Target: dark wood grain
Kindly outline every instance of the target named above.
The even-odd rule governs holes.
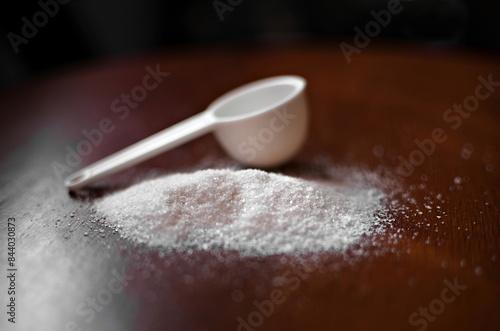
[[[198,112],[223,92],[252,80],[280,74],[297,74],[307,77],[312,116],[311,133],[304,149],[292,163],[277,170],[287,173],[305,173],[317,156],[326,156],[335,164],[354,165],[397,174],[398,156],[407,157],[416,147],[414,140],[429,138],[435,128],[442,128],[448,137],[410,176],[397,177],[403,187],[415,200],[406,218],[399,214],[387,235],[401,234],[398,241],[381,239],[384,254],[370,254],[349,264],[340,253],[316,256],[324,270],[308,271],[296,290],[287,292],[286,300],[255,330],[419,330],[408,322],[411,314],[439,299],[447,281],[467,286],[427,326],[427,330],[497,330],[500,320],[500,87],[454,130],[442,119],[445,111],[474,93],[480,75],[500,81],[498,54],[479,54],[409,46],[369,46],[348,65],[336,45],[314,44],[294,46],[174,49],[71,67],[1,92],[2,131],[0,139],[2,167],[1,180],[2,248],[5,253],[6,219],[17,218],[17,256],[19,267],[18,330],[64,330],[73,321],[83,330],[236,330],[239,316],[245,319],[256,309],[253,302],[268,299],[278,275],[303,272],[291,257],[243,258],[228,252],[223,259],[210,252],[165,254],[133,245],[102,224],[104,220],[92,211],[92,200],[151,175],[211,166],[217,162],[230,162],[212,136],[203,137],[106,180],[91,189],[72,196],[62,187],[51,166],[54,161],[65,163],[66,146],[74,146],[84,138],[82,130],[96,128],[103,117],[110,118],[115,126],[82,162],[88,164]],[[146,66],[158,66],[171,74],[121,121],[111,110],[111,102],[142,82]],[[78,310],[86,300],[100,294],[119,274],[124,285],[94,316]],[[441,193],[440,206],[446,217],[438,218],[435,210],[418,214],[435,194]],[[464,148],[472,152],[464,157]]]

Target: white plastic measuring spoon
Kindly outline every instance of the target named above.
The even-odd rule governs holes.
[[[271,167],[285,162],[295,155],[306,138],[308,123],[308,107],[305,95],[306,80],[298,76],[277,76],[247,84],[226,93],[211,103],[205,111],[157,133],[76,172],[67,177],[64,185],[71,190],[82,188],[104,177],[139,163],[207,133],[213,131],[219,142],[230,156],[244,164],[257,167]]]

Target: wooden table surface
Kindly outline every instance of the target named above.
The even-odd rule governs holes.
[[[347,63],[336,43],[294,45],[172,49],[76,65],[0,92],[1,126],[1,271],[7,274],[7,220],[15,217],[16,247],[16,325],[7,322],[7,279],[2,272],[2,330],[425,330],[497,330],[500,320],[500,85],[478,89],[482,100],[473,102],[481,77],[500,83],[499,54],[481,54],[405,45],[371,45]],[[399,156],[419,161],[414,140],[430,139],[436,129],[439,143],[412,172],[396,178],[414,200],[407,218],[397,214],[388,235],[399,239],[382,242],[383,254],[369,254],[352,262],[341,254],[326,254],[319,260],[326,268],[309,273],[275,310],[261,321],[256,318],[254,301],[263,302],[277,285],[273,280],[285,272],[300,273],[300,266],[287,257],[239,258],[228,253],[223,259],[207,251],[166,254],[134,245],[103,225],[92,211],[92,201],[152,174],[184,171],[229,160],[210,134],[105,180],[93,188],[71,196],[54,173],[53,163],[66,164],[67,146],[74,148],[85,137],[81,130],[97,128],[104,117],[115,126],[81,163],[90,163],[200,111],[219,94],[252,80],[282,74],[298,74],[307,78],[312,120],[311,131],[305,147],[292,163],[278,170],[306,169],[319,155],[330,159],[332,163],[398,173]],[[158,67],[169,74],[127,115],[111,111],[113,101],[142,83],[147,67]],[[446,112],[455,104],[459,105],[469,101],[463,116]],[[433,199],[439,199],[440,212],[424,208]],[[240,323],[254,317],[253,326]]]

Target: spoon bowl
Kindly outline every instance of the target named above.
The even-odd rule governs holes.
[[[267,167],[276,166],[285,162],[295,155],[302,145],[306,137],[308,124],[308,109],[304,91],[306,83],[304,79],[296,76],[281,76],[248,84],[227,93],[220,97],[208,106],[208,110],[216,119],[214,134],[221,145],[229,155],[241,163],[249,166],[260,167]]]

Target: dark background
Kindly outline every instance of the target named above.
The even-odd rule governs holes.
[[[21,35],[22,17],[26,17],[32,23],[34,13],[42,9],[37,1],[15,1],[4,2],[0,14],[0,55],[2,59],[0,66],[0,84],[4,86],[18,83],[43,72],[94,59],[106,58],[164,47],[175,47],[195,44],[218,48],[221,44],[264,43],[287,43],[299,41],[331,41],[334,45],[344,41],[352,44],[355,26],[362,28],[372,17],[369,10],[379,10],[387,8],[387,0],[336,0],[332,1],[310,0],[244,0],[231,11],[226,12],[222,22],[214,8],[213,0],[174,1],[166,0],[70,0],[68,4],[60,5],[58,13],[47,22],[27,44],[21,44],[16,55],[7,36],[11,32]],[[426,44],[486,51],[500,49],[500,5],[499,1],[473,0],[422,0],[408,1],[402,0],[403,12],[393,16],[391,22],[371,43],[401,40]],[[40,0],[47,3],[56,0]]]

